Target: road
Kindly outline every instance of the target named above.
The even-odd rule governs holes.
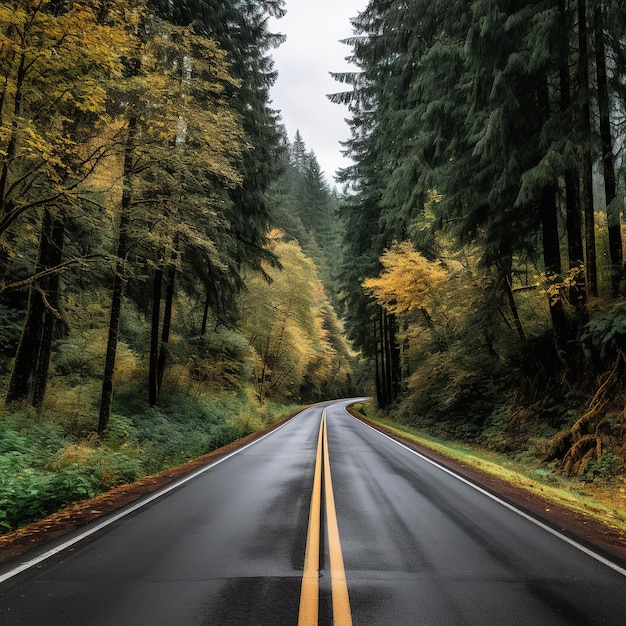
[[[404,625],[626,624],[626,572],[617,565],[607,564],[473,486],[349,416],[340,402],[309,408],[281,428],[203,471],[192,479],[124,515],[117,515],[82,540],[81,533],[62,540],[70,545],[47,546],[55,554],[37,563],[38,552],[19,559],[33,559],[32,567],[11,563],[0,570],[0,625],[248,625],[279,624]]]

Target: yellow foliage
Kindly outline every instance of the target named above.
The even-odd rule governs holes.
[[[96,451],[95,447],[88,441],[82,441],[82,442],[69,445],[60,451],[49,465],[49,469],[53,471],[58,472],[67,467],[79,463],[85,463]]]
[[[280,230],[270,232],[270,247],[279,260],[282,268],[264,267],[270,282],[257,274],[250,277],[247,282],[247,290],[241,300],[242,324],[241,329],[254,350],[254,374],[260,399],[267,397],[297,399],[305,381],[319,382],[332,379],[333,368],[337,369],[337,352],[330,343],[328,331],[324,327],[324,307],[328,306],[325,293],[318,276],[314,263],[306,257],[297,242],[282,242]]]
[[[383,270],[378,278],[371,278],[364,281],[363,286],[366,292],[375,298],[378,303],[391,313],[402,313],[414,310],[428,309],[434,295],[445,286],[448,276],[447,272],[439,261],[432,262],[416,251],[411,242],[395,242],[392,247],[384,253],[381,259]]]

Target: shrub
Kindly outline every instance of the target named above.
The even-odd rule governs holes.
[[[605,451],[601,456],[599,461],[596,456],[592,456],[589,460],[581,476],[582,481],[590,482],[597,479],[602,480],[606,480],[617,477],[624,472],[624,463],[620,458],[609,451]]]
[[[594,317],[586,326],[581,340],[592,347],[601,363],[611,364],[620,351],[626,351],[626,303],[620,302]]]
[[[116,411],[111,418],[106,436],[100,439],[88,429],[88,424],[95,424],[93,413],[87,410],[88,402],[78,408],[73,401],[76,388],[61,390],[45,414],[38,416],[34,411],[24,410],[5,416],[0,422],[0,532],[6,532],[56,511],[68,504],[94,496],[114,486],[130,482],[212,451],[274,421],[286,411],[286,407],[268,403],[260,411],[252,390],[242,390],[236,394],[194,398],[180,394],[166,397],[161,407],[148,407],[136,384],[126,382],[117,395]]]

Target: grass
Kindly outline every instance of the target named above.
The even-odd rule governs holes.
[[[374,424],[384,427],[409,439],[428,449],[461,462],[507,482],[512,485],[540,495],[550,501],[591,517],[621,531],[626,533],[626,479],[618,478],[613,481],[590,481],[584,482],[579,479],[569,478],[541,465],[537,459],[530,457],[511,457],[458,442],[452,442],[425,435],[410,427],[378,416],[371,405],[354,405],[353,410]]]

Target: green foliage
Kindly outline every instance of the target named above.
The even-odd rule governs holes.
[[[610,364],[616,357],[618,353],[626,351],[626,303],[620,302],[609,308],[605,311],[598,314],[587,324],[585,331],[582,337],[582,342],[587,342],[596,352],[601,360]]]
[[[0,529],[9,530],[50,513],[69,503],[92,496],[114,485],[134,481],[141,475],[140,468],[141,462],[126,455],[95,447],[88,443],[74,444],[64,435],[60,426],[49,422],[39,420],[31,415],[17,413],[0,420],[0,512]]]
[[[4,358],[0,358],[0,367],[6,367],[7,363],[6,357],[11,356],[14,352],[18,344],[21,332],[22,311],[4,306],[0,305],[0,353]],[[0,374],[5,374],[6,372],[0,369]]]
[[[313,260],[323,268],[325,285],[332,287],[339,253],[335,196],[328,188],[313,152],[305,152],[282,178],[297,206],[275,207],[274,215],[290,215],[304,234],[308,256],[293,242],[282,246],[286,272],[278,272],[277,254],[267,246],[272,195],[266,192],[279,173],[281,129],[269,101],[269,89],[275,78],[268,52],[283,39],[268,31],[268,15],[281,16],[283,1],[206,3],[202,0],[183,3],[113,0],[95,8],[91,2],[54,3],[47,1],[0,7],[0,23],[6,39],[0,59],[5,81],[0,146],[0,391],[12,371],[9,404],[0,418],[0,526],[6,530],[104,490],[201,455],[272,422],[286,408],[275,402],[336,396],[351,392],[351,354],[340,322],[323,289]],[[251,387],[263,358],[270,367],[272,391],[260,406]],[[156,352],[160,369],[155,406],[148,407],[148,368],[153,374]],[[115,379],[115,397],[104,392],[100,425],[95,420],[106,359],[106,386]],[[250,313],[237,327],[237,305],[243,302]],[[269,328],[271,347],[264,351],[258,337]],[[165,287],[160,296],[153,277],[162,275]],[[37,403],[29,386],[33,380],[42,394]],[[34,295],[40,309],[27,306]]]
[[[196,398],[186,395],[173,396],[159,408],[150,408],[141,400],[130,401],[136,396],[137,388],[131,386],[118,395],[118,412],[112,416],[106,436],[100,440],[93,435],[78,439],[72,417],[61,415],[59,407],[44,420],[30,410],[1,415],[0,424],[0,532],[5,532],[54,512],[71,503],[95,496],[115,486],[128,483],[210,452],[275,421],[279,417],[294,408],[268,403],[261,411],[251,390]]]
[[[549,441],[562,429],[568,429],[557,454],[564,465],[575,467],[605,445],[622,459],[625,451],[603,432],[605,411],[624,409],[623,358],[626,351],[626,311],[616,288],[623,277],[622,249],[613,163],[617,156],[611,135],[623,120],[624,72],[610,61],[609,92],[600,77],[604,59],[625,58],[623,10],[615,3],[451,1],[371,2],[352,21],[355,35],[349,41],[356,72],[335,75],[349,89],[330,98],[349,107],[352,136],[346,147],[355,164],[341,173],[351,192],[342,205],[346,236],[341,291],[348,334],[375,369],[378,405],[409,423],[508,452],[534,450],[548,457]],[[604,195],[595,211],[590,197],[591,162],[603,163]],[[589,119],[599,119],[600,139],[589,128]],[[568,445],[575,457],[566,462]],[[624,185],[622,170],[616,187]],[[596,72],[587,72],[595,59]]]
[[[624,473],[625,466],[623,459],[609,451],[604,452],[599,460],[595,457],[591,457],[587,463],[581,477],[582,481],[608,480],[616,477]]]
[[[336,261],[341,255],[341,241],[343,225],[338,213],[338,198],[330,189],[313,151],[307,149],[303,139],[297,130],[293,144],[286,147],[283,159],[283,171],[270,188],[269,199],[271,212],[270,216],[272,225],[281,230],[287,240],[293,239],[297,241],[307,256],[315,262],[322,282],[333,304],[337,290],[338,272]]]

